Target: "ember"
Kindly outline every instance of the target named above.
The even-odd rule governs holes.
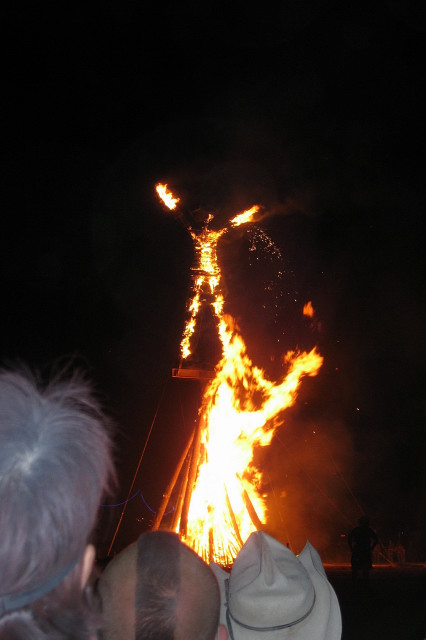
[[[312,305],[311,301],[310,301],[306,303],[303,308],[303,315],[310,317],[313,317],[314,315],[314,309]]]

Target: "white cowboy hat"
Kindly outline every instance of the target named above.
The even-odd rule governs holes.
[[[308,541],[300,556],[295,556],[289,549],[261,530],[252,534],[243,546],[235,560],[230,574],[214,563],[210,564],[218,580],[221,592],[221,602],[220,623],[227,626],[230,640],[340,640],[342,628],[340,609],[335,592],[328,581],[319,554]]]

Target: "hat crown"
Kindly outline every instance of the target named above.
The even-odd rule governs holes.
[[[303,565],[289,549],[263,532],[259,531],[251,535],[235,560],[229,581],[228,607],[233,619],[249,627],[262,628],[280,627],[294,624],[308,615],[315,601],[315,591],[308,573]]]

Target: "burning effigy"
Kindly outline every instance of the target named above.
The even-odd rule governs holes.
[[[188,314],[181,343],[181,370],[185,371],[185,364],[191,353],[193,336],[196,331],[199,312],[203,304],[210,304],[216,321],[216,328],[221,347],[221,358],[210,375],[199,375],[205,382],[198,423],[181,460],[190,457],[184,490],[176,508],[172,528],[205,560],[229,566],[251,533],[264,525],[267,518],[265,498],[261,492],[262,474],[253,461],[255,448],[269,445],[277,428],[283,423],[283,411],[293,405],[303,376],[316,376],[324,360],[315,347],[309,352],[289,351],[283,358],[285,373],[279,381],[269,380],[263,369],[256,366],[249,357],[244,339],[234,319],[225,312],[225,302],[221,284],[222,276],[217,254],[217,246],[220,239],[230,228],[258,221],[262,207],[258,204],[232,217],[222,229],[214,230],[209,226],[215,215],[205,214],[200,228],[194,229],[190,222],[186,225],[194,243],[195,261],[192,269],[193,275],[192,296],[188,302]],[[163,184],[157,184],[156,190],[164,205],[172,212],[178,212],[180,200]],[[164,509],[160,509],[154,528],[159,528]]]

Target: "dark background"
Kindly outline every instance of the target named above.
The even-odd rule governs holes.
[[[280,8],[250,7],[243,3],[74,3],[17,2],[1,8],[2,76],[1,213],[1,358],[4,365],[19,359],[45,371],[70,357],[89,372],[117,424],[116,453],[120,483],[110,503],[124,502],[140,461],[132,493],[140,492],[125,511],[116,546],[128,543],[149,524],[195,420],[199,397],[198,383],[172,381],[170,368],[177,365],[192,256],[192,243],[184,227],[158,204],[153,190],[157,181],[169,182],[189,208],[206,207],[216,212],[218,225],[255,201],[264,205],[265,216],[255,228],[229,232],[221,245],[229,310],[238,319],[252,359],[274,378],[282,374],[281,357],[288,349],[317,346],[326,360],[317,378],[304,380],[298,399],[267,451],[256,452],[268,495],[270,531],[299,551],[308,537],[328,559],[348,558],[344,534],[366,512],[384,544],[401,537],[410,560],[425,560],[424,385],[423,179],[422,43],[425,27],[425,11],[395,0],[364,7],[357,2],[282,2]],[[103,507],[102,538],[108,546],[122,507]],[[311,299],[316,312],[312,323],[302,317],[303,304]]]

